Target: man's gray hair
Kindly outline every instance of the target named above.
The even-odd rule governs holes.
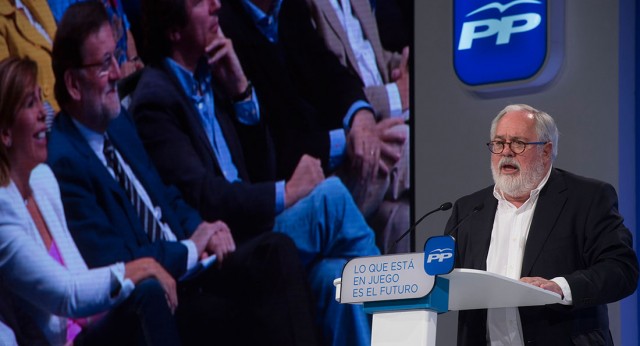
[[[490,140],[494,139],[498,122],[506,113],[516,111],[524,111],[534,116],[536,131],[539,141],[552,142],[553,151],[552,154],[552,161],[556,160],[558,149],[558,144],[559,132],[553,118],[545,112],[536,109],[526,104],[515,104],[506,106],[503,110],[501,110],[491,123],[490,136]]]

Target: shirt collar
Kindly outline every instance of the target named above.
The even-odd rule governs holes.
[[[282,0],[275,0],[272,6],[271,10],[266,13],[259,8],[254,4],[253,4],[251,0],[242,0],[241,2],[250,16],[255,23],[260,22],[265,20],[270,17],[278,18],[280,10],[282,4]]]
[[[277,31],[279,15],[282,3],[282,0],[274,0],[272,7],[267,13],[264,12],[249,0],[241,0],[241,2],[246,11],[258,29],[272,42],[277,42]]]
[[[188,70],[171,58],[167,57],[165,59],[169,68],[177,78],[181,86],[188,96],[193,97],[198,95],[199,83],[204,83],[205,85],[209,85],[211,78],[206,61],[204,58],[200,60],[196,66],[194,73]]]
[[[550,173],[552,169],[552,166],[551,166],[545,176],[536,188],[531,191],[530,194],[528,201],[535,197],[537,197],[542,189],[546,184],[550,176]],[[498,190],[496,186],[494,184],[493,196],[499,201],[506,201],[502,193]]]
[[[85,126],[74,118],[70,118],[75,125],[92,150],[97,153],[102,153],[104,144],[104,133],[99,133],[92,130]]]

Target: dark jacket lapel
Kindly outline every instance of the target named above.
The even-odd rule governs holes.
[[[567,200],[566,191],[566,185],[560,173],[553,169],[545,187],[541,191],[534,213],[528,236],[524,254],[521,275],[522,277],[529,276],[533,266],[542,250],[549,235],[552,231],[562,211]]]
[[[71,143],[77,151],[85,160],[89,166],[91,171],[97,172],[97,178],[110,188],[115,195],[118,195],[120,200],[126,197],[122,191],[122,189],[115,179],[111,176],[106,168],[96,155],[71,119],[71,117],[62,111],[58,116],[58,125],[61,132],[67,135]]]
[[[471,226],[470,231],[474,233],[474,235],[471,239],[475,242],[470,246],[479,249],[470,259],[472,262],[470,267],[482,270],[486,270],[486,263],[496,210],[498,202],[492,194],[493,189],[491,188],[483,201],[483,206],[476,216],[471,216],[470,222]]]
[[[182,104],[181,108],[187,111],[184,113],[185,119],[196,138],[196,143],[200,150],[204,150],[208,154],[215,164],[218,170],[222,171],[219,161],[214,152],[208,137],[205,132],[197,110],[182,88],[177,78],[164,61],[158,67],[167,77],[175,89],[175,93],[179,95]],[[221,106],[225,101],[220,97],[221,93],[214,83],[213,88],[216,118],[222,130],[226,142],[231,154],[232,159],[238,171],[239,175],[243,180],[248,181],[248,176],[246,168],[243,164],[244,161],[241,147],[237,138],[234,126],[225,108]]]

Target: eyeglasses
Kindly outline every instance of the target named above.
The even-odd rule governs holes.
[[[527,145],[543,145],[547,143],[542,141],[534,142],[526,142],[515,140],[510,142],[502,141],[493,141],[486,143],[489,150],[494,154],[499,154],[503,152],[507,145],[514,154],[521,154],[525,150]]]
[[[81,69],[98,67],[98,77],[102,77],[106,75],[110,72],[111,68],[114,63],[117,65],[117,62],[114,55],[110,52],[104,59],[102,62],[93,63],[81,65],[79,68]]]

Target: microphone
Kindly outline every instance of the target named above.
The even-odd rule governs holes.
[[[446,202],[442,204],[437,208],[433,210],[432,210],[425,214],[409,227],[409,229],[402,234],[398,239],[397,238],[388,252],[392,252],[400,241],[407,235],[413,231],[414,231],[418,224],[422,221],[428,216],[438,211],[444,211],[448,210],[452,208],[452,203],[450,202]]]
[[[473,208],[471,212],[470,212],[464,217],[452,228],[447,232],[444,234],[449,235],[458,228],[473,215],[478,212],[482,210],[484,207],[484,203],[480,203]]]

